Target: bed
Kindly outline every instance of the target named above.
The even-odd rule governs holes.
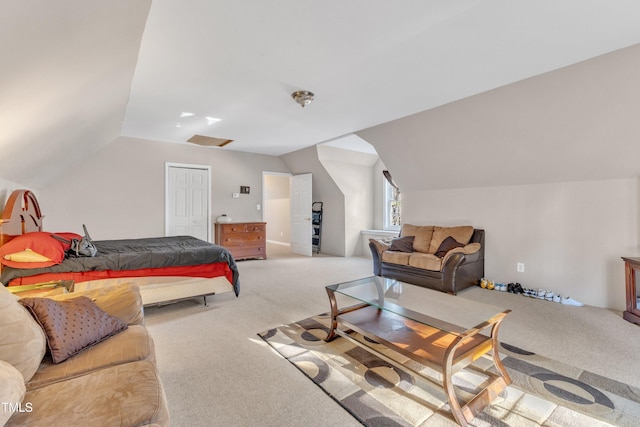
[[[0,275],[0,282],[6,286],[21,286],[73,280],[75,289],[90,289],[120,282],[136,283],[140,289],[145,306],[167,304],[188,298],[203,297],[206,306],[206,297],[217,293],[232,292],[239,296],[239,275],[236,263],[229,251],[223,247],[189,236],[177,236],[150,238],[94,241],[98,251],[95,257],[66,257],[57,260],[57,246],[54,254],[48,257],[46,262],[31,261],[27,262],[13,261],[5,253],[25,240],[31,242],[41,238],[43,244],[55,246],[57,240],[50,238],[50,234],[66,234],[43,230],[43,217],[36,196],[29,190],[15,190],[8,199],[0,222],[0,251],[2,255]]]

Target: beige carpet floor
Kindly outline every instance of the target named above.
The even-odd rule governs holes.
[[[330,325],[330,316],[324,314],[266,331],[259,335],[306,376],[367,426],[428,427],[454,427],[456,423],[441,386],[423,380],[422,375],[441,383],[441,373],[414,362],[383,345],[366,339],[354,331],[349,335],[354,339],[397,361],[403,361],[403,367],[396,366],[342,337],[328,343],[324,341]],[[535,425],[554,426],[605,426],[614,425],[633,427],[640,425],[640,389],[502,343],[498,348],[500,357],[512,381],[469,425],[476,427],[523,427]],[[466,401],[479,392],[489,374],[496,374],[497,370],[491,359],[483,357],[472,362],[475,369],[466,368],[453,376],[457,397]]]
[[[329,308],[324,286],[371,275],[371,260],[364,258],[344,258],[319,255],[311,258],[289,255],[278,246],[268,245],[269,260],[239,261],[241,288],[239,299],[231,293],[210,296],[208,308],[199,300],[191,300],[164,307],[154,307],[146,309],[146,322],[156,343],[158,366],[166,390],[173,426],[341,426],[360,425],[353,417],[257,336],[258,332],[326,312]],[[621,319],[620,313],[591,307],[572,307],[479,288],[473,288],[460,293],[460,297],[483,301],[513,310],[501,328],[501,340],[567,364],[640,387],[639,369],[632,369],[640,354],[640,328]]]

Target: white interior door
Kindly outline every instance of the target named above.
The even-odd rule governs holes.
[[[208,167],[168,165],[166,169],[166,179],[167,185],[166,196],[166,217],[165,232],[166,236],[188,235],[210,242],[209,209],[209,181],[210,171]]]
[[[290,193],[291,217],[291,252],[307,256],[312,256],[312,225],[311,221],[312,207],[312,173],[292,176],[290,182],[291,189]]]

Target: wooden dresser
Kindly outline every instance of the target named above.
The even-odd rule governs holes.
[[[238,223],[216,223],[215,236],[215,244],[228,248],[235,260],[253,258],[259,258],[266,259],[266,222],[252,222]]]

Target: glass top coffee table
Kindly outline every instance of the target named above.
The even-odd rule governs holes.
[[[498,355],[498,332],[500,324],[511,311],[395,280],[374,276],[368,278],[332,285],[326,287],[331,307],[331,325],[326,341],[330,341],[337,336],[345,337],[392,364],[412,372],[432,382],[433,378],[428,378],[395,359],[376,350],[375,346],[354,338],[349,332],[354,331],[422,365],[436,370],[442,374],[442,385],[454,417],[460,425],[466,425],[512,382]],[[458,398],[451,378],[455,373],[465,368],[476,369],[470,365],[480,357],[489,357],[488,352],[499,374],[482,371],[486,378],[480,391],[466,401]],[[337,296],[349,304],[342,308],[338,307]]]

